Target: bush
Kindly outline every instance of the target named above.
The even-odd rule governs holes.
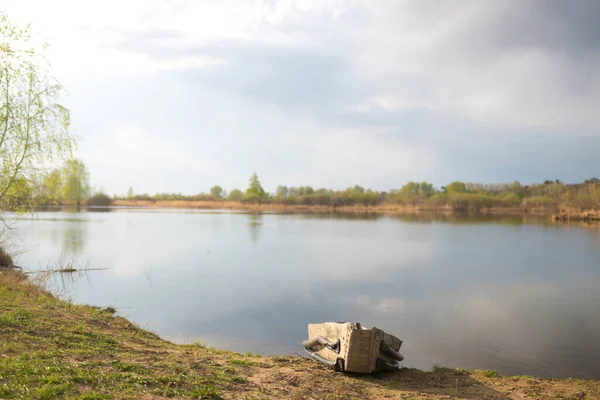
[[[97,193],[92,196],[92,197],[88,199],[87,204],[89,206],[109,206],[111,202],[111,200],[109,196],[103,193]]]
[[[448,193],[438,192],[429,198],[428,203],[432,206],[436,207],[440,207],[449,204],[449,197]]]
[[[524,208],[548,208],[552,209],[557,208],[558,204],[557,202],[553,200],[546,196],[535,196],[524,199],[523,204]]]
[[[520,197],[514,193],[507,193],[501,197],[501,201],[503,202],[505,206],[510,206],[514,207],[522,205],[522,201]]]
[[[227,200],[232,201],[240,201],[244,198],[244,194],[238,189],[232,189],[227,198]]]
[[[13,261],[10,255],[7,253],[5,251],[1,246],[0,249],[0,268],[13,268],[14,266]]]

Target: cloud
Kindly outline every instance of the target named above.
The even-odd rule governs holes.
[[[600,121],[592,105],[598,98],[600,79],[597,72],[600,60],[597,45],[600,33],[590,17],[597,9],[597,5],[583,2],[566,12],[560,2],[526,1],[517,6],[499,2],[462,3],[425,1],[416,3],[383,3],[373,18],[378,22],[373,25],[358,54],[358,65],[369,78],[374,89],[399,103],[407,104],[432,104],[437,108],[483,123],[500,124],[506,129],[525,127],[579,128],[575,134],[596,134]],[[376,40],[385,37],[393,40]]]
[[[556,0],[527,0],[517,5],[492,1],[469,3],[430,0],[411,2],[340,0],[222,1],[153,0],[149,2],[89,2],[85,5],[66,0],[51,5],[33,0],[7,0],[6,10],[20,20],[30,20],[52,43],[51,60],[58,76],[70,92],[74,128],[86,139],[81,148],[82,155],[111,153],[114,131],[124,127],[136,127],[171,156],[138,156],[139,169],[166,167],[170,174],[157,173],[145,180],[149,192],[171,190],[195,193],[217,182],[228,188],[244,186],[248,175],[255,170],[271,190],[279,183],[342,187],[356,183],[386,190],[410,180],[430,180],[439,186],[455,179],[497,182],[520,179],[528,183],[554,177],[569,181],[582,180],[593,174],[593,153],[600,151],[600,117],[595,109],[600,100],[600,31],[596,22],[600,5],[590,0],[569,4]],[[126,191],[122,176],[97,156],[91,170],[93,179],[109,190]],[[69,16],[60,11],[66,8],[72,11]]]

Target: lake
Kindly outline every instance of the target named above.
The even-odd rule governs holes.
[[[82,274],[60,275],[51,284],[53,289],[77,303],[115,307],[119,314],[171,341],[186,343],[198,340],[211,347],[269,355],[303,353],[300,343],[307,336],[307,323],[331,321],[350,321],[380,328],[403,339],[404,365],[429,370],[434,364],[472,369],[493,369],[507,375],[531,375],[546,377],[600,378],[600,235],[598,229],[569,227],[516,217],[472,219],[437,217],[400,217],[344,215],[253,214],[227,211],[114,209],[107,212],[43,212],[18,219],[14,214],[5,214],[21,239],[18,263],[29,270],[41,270],[60,259],[91,268],[107,268]]]

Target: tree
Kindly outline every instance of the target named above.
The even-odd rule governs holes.
[[[446,189],[448,193],[465,193],[467,192],[466,185],[462,182],[457,181],[450,183],[446,188]]]
[[[600,209],[600,184],[595,183],[591,185],[590,190],[590,196],[594,204],[594,206]]]
[[[27,28],[21,28],[10,21],[6,15],[0,12],[0,73],[0,203],[4,203],[5,198],[13,186],[19,182],[39,182],[48,165],[69,157],[76,143],[75,137],[70,134],[68,130],[70,119],[69,111],[57,102],[62,92],[62,87],[48,72],[49,67],[43,54],[45,47],[41,48],[35,46]]]
[[[55,169],[48,174],[43,178],[42,197],[56,204],[59,204],[61,196],[62,185],[62,181],[61,170]]]
[[[515,180],[510,186],[510,191],[516,195],[520,198],[522,198],[525,196],[525,192],[523,187],[520,183],[520,182]]]
[[[407,182],[396,194],[397,198],[403,201],[409,201],[413,203],[421,202],[427,199],[433,195],[435,191],[431,183],[423,182],[420,183],[416,182]]]
[[[22,212],[32,209],[35,205],[34,193],[32,185],[26,178],[18,177],[13,183],[5,195],[4,202],[6,206],[15,211]]]
[[[214,197],[218,199],[223,199],[224,197],[224,192],[223,188],[217,185],[214,185],[210,190],[210,194]]]
[[[426,182],[421,182],[420,185],[420,193],[428,197],[432,196],[435,192],[435,190],[433,184]]]
[[[282,186],[280,185],[276,188],[276,192],[275,196],[279,198],[284,198],[288,196],[288,189],[286,186]]]
[[[134,191],[132,187],[130,186],[128,189],[126,198],[128,199],[126,200],[133,200],[134,195]]]
[[[227,198],[228,200],[233,201],[239,201],[243,199],[244,195],[242,191],[238,189],[235,189],[231,190]]]
[[[253,173],[249,180],[249,186],[245,193],[247,198],[253,200],[258,200],[259,203],[267,197],[267,195],[260,182],[256,173]]]
[[[76,159],[72,159],[66,161],[62,171],[63,178],[63,195],[65,199],[73,201],[79,208],[81,201],[87,199],[89,191],[89,175],[82,161]]]

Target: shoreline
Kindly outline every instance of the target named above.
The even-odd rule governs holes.
[[[252,203],[229,201],[198,201],[178,200],[174,201],[162,200],[157,201],[139,200],[113,200],[108,207],[99,206],[93,208],[127,207],[171,209],[210,209],[237,210],[253,212],[309,213],[355,213],[393,215],[422,215],[429,214],[450,215],[454,214],[471,215],[527,216],[544,217],[554,221],[600,222],[600,210],[581,210],[565,207],[557,209],[551,209],[540,207],[506,207],[484,208],[477,210],[460,209],[449,206],[433,207],[426,205],[384,204],[373,206],[364,206],[360,205],[335,207],[318,205],[289,205],[278,203]]]
[[[206,347],[199,343],[179,345],[171,343],[115,314],[115,309],[74,304],[57,298],[20,273],[5,268],[0,271],[0,397],[65,398],[105,399],[114,398],[132,398],[275,399],[314,399],[347,398],[368,399],[387,398],[440,399],[469,398],[503,399],[528,397],[572,399],[600,399],[600,382],[592,380],[534,378],[530,376],[502,377],[494,371],[471,371],[438,367],[429,372],[406,368],[393,372],[365,375],[338,373],[312,360],[297,356],[265,357],[249,353],[245,355]]]

